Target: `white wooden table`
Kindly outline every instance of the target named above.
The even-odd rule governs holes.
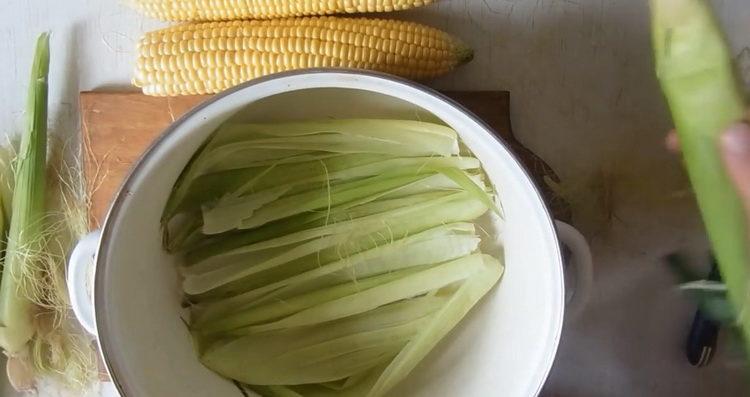
[[[689,197],[677,194],[687,187],[678,159],[667,154],[660,144],[669,123],[651,68],[646,0],[438,0],[437,5],[397,15],[439,26],[461,37],[476,49],[475,61],[434,84],[441,88],[470,89],[506,89],[512,91],[512,115],[518,137],[556,169],[572,192],[576,221],[593,242],[597,271],[593,301],[583,317],[567,324],[558,359],[547,387],[548,394],[564,396],[658,396],[739,395],[742,368],[721,354],[709,368],[697,370],[688,366],[681,350],[694,307],[672,289],[672,280],[658,259],[674,249],[690,247],[698,255],[706,246],[695,207]],[[82,90],[128,86],[136,41],[141,33],[161,25],[140,16],[115,0],[0,0],[0,133],[18,132],[22,119],[29,68],[35,36],[44,29],[52,31],[51,111],[52,127],[59,134],[74,135],[78,129],[77,94]],[[742,63],[750,66],[750,6],[746,0],[715,0]],[[603,224],[601,212],[592,211],[605,202],[612,204],[615,218]]]

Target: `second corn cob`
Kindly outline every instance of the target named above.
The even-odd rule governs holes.
[[[286,17],[357,13],[387,12],[419,7],[433,2],[433,0],[226,0],[222,1],[202,0],[132,0],[133,6],[148,16],[167,21],[215,21],[249,19],[265,19]]]
[[[325,17],[311,17],[273,20],[236,21],[181,25],[145,34],[138,46],[138,58],[133,83],[149,95],[165,96],[216,93],[248,80],[268,74],[302,68],[323,67],[339,67],[375,70],[413,79],[427,79],[437,77],[470,60],[473,54],[472,50],[450,35],[437,29],[416,23],[392,20]]]

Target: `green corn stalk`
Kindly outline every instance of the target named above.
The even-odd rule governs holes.
[[[687,169],[722,276],[728,287],[729,297],[738,314],[738,323],[742,328],[746,343],[750,343],[749,283],[750,261],[750,241],[742,203],[725,169],[719,148],[719,136],[731,124],[743,118],[747,104],[734,67],[729,47],[709,4],[704,0],[651,0],[653,39],[657,74],[671,110],[678,133]]]
[[[2,280],[0,284],[0,345],[8,355],[15,355],[21,352],[34,334],[33,317],[34,305],[24,292],[24,282],[27,277],[33,277],[33,270],[29,262],[35,251],[40,249],[39,236],[43,226],[46,174],[48,78],[50,56],[49,51],[49,33],[44,33],[38,38],[32,70],[27,107],[27,126],[22,136],[19,152],[16,160],[15,185],[12,200],[12,211]]]

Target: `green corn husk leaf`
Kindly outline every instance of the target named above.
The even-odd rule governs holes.
[[[414,368],[459,321],[468,313],[502,276],[503,268],[495,259],[484,255],[486,262],[483,270],[464,282],[458,289],[448,297],[448,301],[437,312],[430,316],[430,321],[405,347],[393,360],[371,369],[346,388],[340,391],[334,391],[318,385],[306,385],[294,386],[289,388],[307,397],[322,397],[335,396],[356,397],[367,396],[377,397],[385,395],[399,382],[405,378]]]
[[[452,224],[432,229],[340,259],[324,264],[312,263],[312,265],[299,270],[294,269],[290,272],[282,273],[281,277],[274,277],[229,290],[230,296],[206,296],[198,300],[206,316],[217,316],[223,314],[225,310],[242,308],[271,299],[288,299],[297,294],[304,293],[315,288],[323,288],[344,282],[410,268],[453,260],[469,254],[477,248],[479,239],[474,236],[454,240]]]
[[[295,216],[271,223],[258,228],[236,232],[232,234],[223,234],[214,239],[209,239],[187,251],[185,255],[186,265],[189,266],[218,255],[225,255],[233,253],[236,249],[266,240],[276,238],[304,230],[332,225],[401,208],[408,208],[434,200],[443,198],[454,193],[447,191],[445,192],[430,192],[402,198],[378,200],[364,203],[349,203],[323,211],[315,211]]]
[[[34,265],[27,263],[41,247],[37,237],[42,229],[45,207],[46,162],[47,138],[47,114],[49,59],[49,34],[45,33],[38,38],[32,70],[27,109],[27,126],[22,138],[17,160],[12,205],[12,211],[2,280],[0,284],[0,344],[7,354],[14,355],[22,351],[34,334],[33,317],[33,303],[25,296],[23,284],[34,278],[33,269]]]
[[[391,363],[385,363],[373,368],[354,378],[352,382],[348,383],[346,388],[339,391],[334,391],[321,384],[305,385],[293,386],[292,389],[306,397],[358,397],[365,396],[385,369]]]
[[[654,44],[657,74],[671,110],[678,133],[687,168],[722,276],[728,286],[730,299],[739,314],[748,311],[750,248],[746,219],[740,199],[725,170],[719,147],[719,135],[733,123],[743,118],[746,108],[745,97],[736,75],[728,45],[708,3],[703,0],[651,0]],[[739,319],[744,330],[746,342],[750,343],[750,315],[742,315]]]
[[[14,180],[14,170],[15,168],[14,159],[16,155],[15,150],[13,150],[12,142],[8,142],[8,147],[0,147],[0,198],[2,201],[2,210],[5,220],[6,230],[10,223],[11,213],[11,208],[13,196]]]
[[[417,327],[424,323],[416,323],[409,327],[401,326],[394,330],[387,330],[395,335],[386,335],[386,331],[370,331],[372,339],[379,340],[387,337],[395,341],[391,344],[360,349],[355,351],[342,353],[335,357],[329,357],[310,361],[306,354],[301,357],[293,354],[278,356],[269,356],[265,361],[262,366],[250,365],[246,352],[256,350],[258,346],[253,339],[247,338],[238,339],[237,342],[249,342],[229,344],[222,350],[211,350],[201,359],[204,365],[223,376],[250,383],[295,384],[326,382],[339,379],[339,377],[354,374],[388,360],[400,350]],[[344,344],[353,343],[350,339],[333,342]],[[324,345],[321,349],[330,349],[336,346]],[[259,355],[267,356],[262,351]]]
[[[260,335],[277,334],[288,335],[306,331],[309,335],[305,336],[312,338],[314,343],[336,338],[346,335],[363,332],[374,329],[378,329],[402,325],[414,320],[423,318],[440,310],[449,300],[448,296],[423,295],[423,296],[386,305],[365,313],[342,319],[307,327],[293,328],[267,332]],[[259,334],[248,330],[246,326],[232,330],[223,335],[224,339],[249,336],[258,336]],[[214,340],[209,336],[208,341]]]
[[[327,158],[340,153],[359,154],[370,154],[409,157],[458,155],[457,135],[452,129],[437,124],[398,120],[325,120],[295,123],[253,124],[227,124],[221,127],[192,160],[179,179],[163,215],[163,223],[175,215],[181,204],[188,195],[192,182],[201,175],[216,169],[230,169],[251,167],[253,162],[270,160],[271,164],[298,159],[306,161]]]
[[[249,193],[282,186],[295,186],[327,181],[334,186],[338,181],[380,175],[386,172],[403,169],[416,169],[427,166],[434,168],[441,167],[454,167],[462,169],[479,169],[479,161],[470,157],[407,157],[395,158],[383,155],[355,154],[353,155],[340,155],[306,162],[273,164],[259,167],[215,171],[198,177],[192,184],[183,202],[178,205],[179,210],[194,208],[196,204],[218,200],[224,195],[238,197]]]
[[[180,212],[184,211],[186,207],[217,199],[226,193],[224,189],[234,190],[242,186],[248,179],[258,175],[257,167],[266,167],[305,162],[324,162],[343,155],[329,153],[309,154],[300,151],[297,156],[264,160],[256,158],[242,157],[246,161],[241,164],[232,164],[224,166],[228,171],[209,173],[205,164],[210,157],[207,148],[211,146],[209,141],[199,150],[178,179],[162,216],[163,224]],[[220,159],[214,159],[211,161],[220,161]]]
[[[365,379],[372,371],[377,370],[378,366],[350,376],[346,378],[337,381],[320,383],[315,385],[319,389],[324,390],[332,395],[336,395],[351,388]],[[296,386],[301,391],[305,387],[310,385]],[[306,396],[311,395],[312,391],[307,392],[301,392]]]
[[[335,235],[320,238],[290,247],[279,247],[257,252],[252,252],[231,257],[220,257],[195,266],[185,273],[185,278],[183,282],[183,291],[190,295],[199,295],[245,278],[268,272],[288,264],[315,254],[322,250],[343,243],[347,236]],[[193,273],[192,270],[197,267],[204,271],[200,273]]]
[[[399,228],[406,231],[421,231],[440,223],[445,223],[472,220],[482,215],[488,209],[483,203],[478,202],[465,192],[459,192],[445,196],[440,196],[408,206],[392,208],[388,208],[383,212],[376,212],[347,221],[317,226],[310,228],[300,221],[304,228],[287,234],[239,247],[223,252],[219,248],[211,251],[224,255],[255,251],[267,248],[280,247],[321,237],[344,233],[352,234],[362,230],[371,229],[374,224],[376,228],[393,225],[391,229]],[[241,241],[254,241],[255,239],[247,238],[243,233]],[[410,218],[409,223],[396,222],[403,218]],[[398,236],[397,231],[391,234]],[[227,248],[223,244],[221,248]],[[205,253],[199,256],[209,255]]]
[[[6,229],[9,223],[4,212],[5,211],[0,210],[0,252],[5,252],[6,236]],[[2,269],[4,261],[4,258],[0,258],[0,269]],[[0,206],[2,206],[3,200],[2,195],[0,195]],[[2,280],[2,270],[0,270],[0,283]]]
[[[248,332],[260,332],[316,324],[362,313],[399,300],[411,298],[443,287],[470,277],[477,273],[484,264],[481,254],[474,254],[417,272],[372,288],[311,307],[274,322],[247,328]]]
[[[487,187],[482,183],[478,183],[470,178],[466,173],[454,168],[438,168],[435,170],[449,178],[466,191],[471,193],[479,200],[483,202],[498,215],[500,214],[500,210],[495,204],[490,195],[487,194]]]
[[[325,237],[293,248],[281,247],[259,252],[253,252],[227,257],[217,257],[198,265],[197,273],[191,268],[184,270],[185,279],[183,283],[184,291],[206,291],[193,296],[193,301],[200,302],[239,294],[250,290],[277,283],[296,275],[319,268],[334,262],[340,262],[365,251],[390,245],[404,246],[403,256],[394,260],[388,269],[392,270],[400,266],[409,266],[421,264],[448,260],[468,254],[476,249],[480,240],[471,224],[453,223],[441,225],[440,218],[423,218],[431,223],[380,225],[373,233],[363,227],[365,234],[358,232],[349,239],[344,235]],[[365,262],[350,268],[347,273],[341,276],[336,273],[327,276],[326,282],[337,281],[344,276],[351,278],[369,276],[383,270]],[[328,247],[317,252],[314,250],[322,246]],[[454,216],[459,217],[462,213],[456,212]],[[221,267],[225,263],[232,266]],[[422,230],[426,227],[434,227],[427,230]]]
[[[416,121],[377,119],[330,119],[330,120],[283,123],[253,124],[227,124],[221,127],[213,141],[214,148],[227,147],[245,142],[252,143],[251,148],[265,149],[318,151],[338,153],[377,153],[395,156],[430,156],[437,155],[448,156],[458,154],[457,135],[451,128],[436,124]]]
[[[483,183],[478,176],[471,177],[460,170],[450,170],[451,176],[438,174],[426,167],[404,168],[373,177],[361,179],[332,186],[328,185],[291,195],[284,196],[289,190],[289,186],[281,186],[225,202],[213,208],[205,208],[203,212],[203,234],[215,234],[235,229],[246,229],[255,228],[280,219],[311,211],[328,211],[329,208],[344,204],[360,205],[379,199],[397,198],[431,191],[468,189],[482,200],[494,206],[486,192],[482,191],[478,184]]]
[[[322,189],[316,192],[305,192],[298,195],[283,198],[256,211],[252,216],[241,221],[239,228],[243,229],[256,228],[270,222],[310,211],[327,212],[328,208],[342,203],[354,206],[366,204],[373,201],[380,200],[395,199],[423,193],[441,191],[460,191],[462,187],[443,174],[427,174],[391,178],[388,174],[359,182],[362,183],[375,182],[370,186],[356,186],[352,189],[342,191],[335,188],[327,189]],[[473,177],[466,175],[466,179],[474,184],[481,183],[481,181],[474,181],[478,176]],[[295,204],[300,202],[304,205]],[[338,186],[343,188],[343,184]]]
[[[221,374],[244,383],[263,385],[289,385],[335,381],[373,367],[396,355],[406,342],[422,328],[428,320],[445,302],[445,298],[427,297],[385,306],[363,314],[310,327],[293,328],[243,336],[210,343],[200,358],[204,365]],[[246,355],[246,351],[253,351],[254,355]]]
[[[263,285],[238,295],[211,300],[200,304],[204,317],[218,318],[229,311],[245,308],[272,299],[284,300],[316,288],[322,288],[344,282],[410,268],[453,260],[468,254],[476,248],[476,241],[467,246],[449,242],[440,233],[447,228],[442,226],[434,230],[430,230],[381,246],[355,254],[349,257],[301,272],[295,272],[287,277],[275,282],[260,284]],[[429,238],[434,235],[438,238]]]
[[[317,254],[308,262],[313,262],[310,267],[320,266],[378,246],[382,246],[409,234],[419,231],[424,226],[418,223],[416,228],[404,228],[400,225],[391,226],[382,224],[373,223],[364,226],[355,233],[340,233],[315,239],[298,244],[275,247],[264,250],[249,246],[234,255],[222,255],[187,269],[184,273],[183,291],[191,295],[200,294],[237,280],[264,272],[310,255]],[[463,252],[467,246],[470,252],[477,247],[479,240],[473,233],[473,224],[450,224],[438,229],[449,231],[444,235],[433,237],[434,241],[442,237],[446,241],[442,248],[447,250],[455,248]],[[466,234],[465,238],[459,238],[458,234]],[[304,270],[297,266],[297,271]],[[440,250],[441,246],[437,245],[436,249]]]
[[[276,283],[298,274],[315,269],[371,249],[393,243],[391,236],[384,233],[375,233],[358,240],[347,241],[345,236],[336,237],[341,243],[316,252],[320,239],[288,251],[283,248],[271,250],[278,255],[263,258],[261,263],[255,263],[254,253],[242,255],[240,259],[231,263],[232,268],[221,268],[202,274],[187,274],[183,284],[185,292],[206,291],[199,294],[201,299],[235,295],[266,285]],[[404,249],[404,255],[422,256],[414,260],[409,256],[391,264],[391,269],[431,258],[447,260],[466,255],[476,250],[481,240],[477,235],[464,235],[454,230],[443,236],[431,236],[419,241],[410,242]],[[369,276],[383,271],[376,267],[360,265],[350,270],[351,274],[346,274],[349,278]],[[298,254],[302,251],[307,251],[304,256]]]
[[[219,180],[227,185],[223,186],[213,183],[214,189],[219,192],[227,191],[232,192],[219,198],[219,205],[227,201],[237,200],[241,197],[251,194],[259,194],[266,190],[284,188],[285,192],[298,191],[306,186],[336,186],[340,181],[353,180],[361,178],[378,176],[386,174],[394,176],[414,174],[420,174],[422,170],[427,170],[451,167],[455,167],[462,170],[479,169],[479,161],[469,157],[441,157],[391,158],[380,156],[375,159],[362,159],[357,155],[350,155],[308,163],[264,167],[257,175],[250,176],[245,172],[236,172],[236,178],[247,182],[241,183],[230,181],[229,175],[219,175]],[[202,202],[211,201],[206,195],[206,183],[211,186],[210,180],[215,178],[217,174],[208,174],[205,181],[200,179],[195,182],[204,194],[200,197]],[[321,185],[317,185],[316,182],[326,182]]]
[[[283,386],[273,385],[269,386],[247,385],[242,385],[241,387],[243,391],[248,392],[253,392],[258,394],[264,397],[305,397],[305,396],[296,392],[290,388]]]
[[[283,159],[272,163],[215,171],[199,176],[190,182],[187,192],[181,202],[174,204],[176,213],[197,208],[203,203],[214,202],[230,192],[231,196],[237,193],[243,194],[250,189],[256,191],[289,184],[299,184],[323,179],[327,173],[334,174],[356,166],[366,167],[368,165],[388,158],[388,156],[364,154],[336,155],[304,161],[293,162]]]
[[[163,224],[164,231],[162,237],[163,245],[168,252],[177,253],[185,250],[189,247],[193,248],[207,244],[205,240],[204,236],[201,232],[202,226],[202,220],[199,212],[194,212],[184,216],[180,216],[177,222],[167,223]]]
[[[445,306],[430,319],[430,323],[412,340],[406,346],[387,367],[368,392],[366,397],[378,397],[385,394],[408,375],[416,366],[437,344],[454,327],[499,280],[503,273],[503,266],[495,259],[487,255],[483,255],[484,269],[476,273],[463,284],[453,295]]]
[[[298,295],[290,298],[239,311],[214,319],[202,317],[199,314],[193,317],[193,326],[202,333],[223,332],[281,318],[301,311],[311,307],[375,287],[414,273],[421,269],[405,269],[358,280],[354,282],[348,282]]]
[[[167,249],[171,252],[185,252],[185,265],[189,266],[221,253],[225,253],[237,248],[267,239],[271,239],[305,229],[310,229],[343,222],[396,209],[402,207],[407,207],[450,195],[456,192],[451,190],[429,191],[421,194],[420,181],[415,185],[398,188],[374,197],[368,197],[329,208],[311,211],[274,221],[257,228],[241,230],[209,236],[201,234],[202,222],[199,215],[194,214],[192,220],[184,222],[180,229],[175,229],[178,233],[172,233],[171,241],[166,241]],[[401,192],[413,190],[414,194],[402,197]],[[429,178],[424,182],[430,182]]]
[[[378,194],[415,182],[426,177],[424,174],[391,178],[375,177],[334,186],[318,189],[279,199],[281,194],[259,205],[254,196],[241,198],[239,202],[226,204],[222,206],[203,210],[203,234],[215,234],[235,229],[247,229],[260,226],[269,222],[309,211],[322,209]]]

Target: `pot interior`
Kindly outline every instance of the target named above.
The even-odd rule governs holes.
[[[161,249],[160,216],[174,182],[196,149],[221,123],[230,118],[253,121],[284,121],[334,117],[365,117],[414,119],[442,122],[456,129],[465,143],[482,162],[491,181],[498,191],[504,220],[494,226],[493,241],[503,246],[488,253],[504,256],[505,274],[500,284],[438,345],[403,384],[393,391],[392,396],[524,396],[537,394],[552,364],[562,324],[563,289],[560,254],[552,223],[535,187],[509,151],[481,123],[450,102],[413,85],[376,76],[341,72],[292,74],[254,82],[212,100],[180,119],[143,158],[122,188],[104,227],[96,274],[95,299],[100,342],[110,373],[124,396],[242,396],[235,386],[202,366],[196,358],[187,329],[181,319],[179,282],[174,258]]]

